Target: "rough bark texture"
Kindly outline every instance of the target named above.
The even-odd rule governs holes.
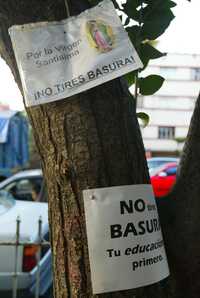
[[[180,166],[178,172],[176,185],[170,195],[166,198],[162,199],[161,206],[161,218],[163,222],[164,232],[166,237],[167,249],[171,264],[171,269],[176,278],[177,283],[179,288],[177,293],[177,297],[185,297],[196,298],[200,296],[200,212],[200,132],[200,96],[199,96],[196,103],[187,138],[181,158]]]
[[[140,132],[136,118],[134,102],[127,90],[125,83],[118,79],[68,99],[27,109],[28,114],[32,125],[37,146],[42,159],[42,163],[48,191],[50,225],[52,245],[54,276],[55,298],[65,298],[92,297],[87,245],[82,195],[82,189],[149,182],[148,174]],[[199,202],[196,198],[192,206],[185,189],[183,208],[182,203],[183,197],[165,201],[160,200],[160,207],[163,212],[164,235],[167,241],[171,241],[168,246],[172,271],[172,277],[160,283],[147,287],[134,290],[111,293],[97,296],[102,298],[115,297],[153,298],[182,297],[193,297],[198,298],[198,293],[196,296],[184,295],[181,289],[176,288],[177,273],[182,277],[196,278],[194,275],[199,273],[197,268],[189,272],[193,275],[184,275],[182,271],[185,266],[189,266],[193,248],[195,254],[191,266],[196,266],[195,261],[199,262],[198,257],[199,242],[188,248],[187,241],[191,244],[194,236],[199,239],[197,219],[198,220],[197,212],[195,216],[196,226],[191,222],[192,210],[199,207]],[[4,1],[0,0],[0,53],[7,62],[12,71],[19,86],[21,86],[7,30],[10,25],[46,20],[57,20],[65,17],[64,1],[58,1],[48,0],[44,1],[10,0]],[[178,196],[182,191],[182,183],[186,187],[186,183],[188,162],[183,162],[183,180],[179,180],[173,196]],[[88,6],[83,0],[70,2],[71,12],[78,13]],[[196,190],[196,197],[198,197],[199,186],[194,185],[194,181],[190,181]],[[199,178],[199,168],[194,171]],[[169,219],[173,220],[173,229],[170,225]],[[177,260],[186,263],[179,266]],[[168,209],[169,217],[165,216]],[[194,287],[197,294],[198,287]],[[177,248],[172,245],[176,242]],[[196,148],[194,154],[198,153]],[[176,216],[172,214],[173,209]],[[180,278],[181,282],[186,280]]]

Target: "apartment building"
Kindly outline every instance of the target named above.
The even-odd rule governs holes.
[[[150,117],[150,124],[145,128],[141,128],[146,151],[152,156],[177,155],[184,144],[179,141],[186,137],[188,130],[190,121],[194,107],[200,88],[200,55],[182,54],[169,54],[162,58],[152,61],[149,67],[142,74],[144,77],[150,74],[158,74],[164,77],[165,81],[161,89],[155,94],[151,96],[141,96],[138,100],[138,112],[146,112]]]

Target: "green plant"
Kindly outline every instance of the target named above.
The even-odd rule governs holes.
[[[145,95],[152,95],[160,89],[164,82],[164,78],[158,75],[152,75],[145,77],[141,76],[141,72],[147,67],[150,60],[159,58],[166,55],[166,53],[162,53],[153,46],[156,44],[155,40],[163,34],[175,17],[171,9],[176,6],[176,2],[169,0],[128,0],[124,3],[112,0],[115,6],[121,14],[127,15],[123,24],[128,33],[129,37],[137,51],[143,63],[143,68],[138,71],[134,71],[124,76],[125,77],[129,86],[135,83],[135,92],[134,96],[137,103],[138,94]],[[149,117],[144,113],[138,113],[138,116],[147,126]],[[96,4],[101,1],[90,0],[91,4]]]

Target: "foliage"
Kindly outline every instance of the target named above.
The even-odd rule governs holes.
[[[139,118],[142,122],[142,127],[145,128],[149,123],[150,119],[149,115],[143,112],[138,112],[137,114],[137,118]]]
[[[150,60],[159,58],[167,54],[159,52],[154,46],[152,42],[165,32],[171,22],[174,18],[174,13],[173,15],[172,8],[177,4],[170,0],[128,0],[124,5],[124,12],[127,14],[126,25],[129,26],[129,25],[133,19],[136,23],[136,25],[128,27],[127,28],[128,33],[130,38],[136,49],[143,63],[144,67],[140,72],[146,68]],[[140,78],[138,82],[139,90],[142,95],[150,95],[154,93],[159,90],[165,80],[161,77],[152,75],[145,78]],[[130,77],[129,80],[130,83]]]
[[[113,0],[113,2],[118,9],[121,14],[125,13],[127,17],[124,23],[124,27],[125,27],[129,35],[129,37],[136,49],[144,65],[140,72],[146,68],[150,60],[159,58],[167,54],[159,52],[154,46],[154,42],[157,38],[163,34],[170,24],[174,17],[172,10],[172,8],[176,6],[176,2],[169,0],[133,0],[121,1]],[[143,95],[149,95],[155,93],[162,85],[165,80],[161,77],[153,75],[149,76],[146,78],[137,79],[137,71],[135,71],[130,73],[125,76],[128,83],[130,86],[138,80],[139,91]],[[101,1],[94,0],[90,0],[91,4],[95,4]],[[134,25],[130,24],[134,21]]]
[[[176,137],[174,140],[178,143],[184,143],[186,141],[186,137]]]
[[[149,43],[142,43],[140,49],[140,57],[143,63],[144,67],[143,69],[146,68],[146,67],[151,59],[156,59],[166,55],[165,53],[162,53],[159,51]]]
[[[151,95],[153,94],[160,89],[163,84],[164,80],[164,78],[158,75],[150,75],[145,78],[140,78],[138,82],[139,84],[139,86],[140,94],[145,95]]]

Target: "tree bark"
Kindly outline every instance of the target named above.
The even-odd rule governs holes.
[[[26,109],[32,126],[36,142],[42,161],[42,165],[47,186],[49,206],[49,219],[51,236],[54,274],[54,298],[95,297],[92,295],[83,203],[82,189],[95,188],[132,184],[149,183],[149,179],[142,140],[136,116],[134,100],[128,92],[125,82],[120,78],[78,95],[55,102]],[[183,297],[181,289],[176,286],[177,274],[183,274],[177,260],[188,260],[185,264],[189,264],[191,250],[187,249],[184,255],[186,240],[192,241],[193,236],[200,237],[192,232],[188,234],[189,239],[185,239],[181,228],[180,220],[184,219],[183,215],[192,216],[187,207],[183,211],[181,202],[182,198],[174,199],[167,202],[161,200],[159,204],[163,215],[164,235],[167,241],[172,241],[168,244],[172,277],[153,285],[143,288],[94,296],[104,298],[116,297],[152,298]],[[65,10],[64,1],[55,1],[51,0],[41,1],[26,0],[16,1],[10,0],[4,1],[0,0],[0,52],[12,71],[20,89],[21,85],[7,29],[12,25],[39,21],[65,19]],[[70,2],[70,11],[77,14],[89,5],[83,0]],[[174,236],[168,227],[171,227],[169,220],[173,220],[177,233],[176,240],[179,244],[179,233],[181,240],[177,250],[173,248]],[[173,197],[179,195],[179,186],[178,181]],[[186,218],[184,229],[189,230],[194,226],[188,227]],[[194,245],[196,255],[198,255],[198,245]],[[189,206],[186,196],[184,208]],[[169,210],[169,216],[166,216],[166,210]],[[176,216],[174,218],[172,210]]]
[[[187,297],[194,298],[199,297],[200,293],[200,219],[200,165],[199,161],[200,157],[200,95],[199,95],[192,118],[188,134],[181,157],[180,165],[178,170],[176,183],[172,191],[167,198],[164,198],[159,202],[164,231],[167,247],[168,255],[170,259],[171,267],[175,276],[178,286],[177,297]]]

